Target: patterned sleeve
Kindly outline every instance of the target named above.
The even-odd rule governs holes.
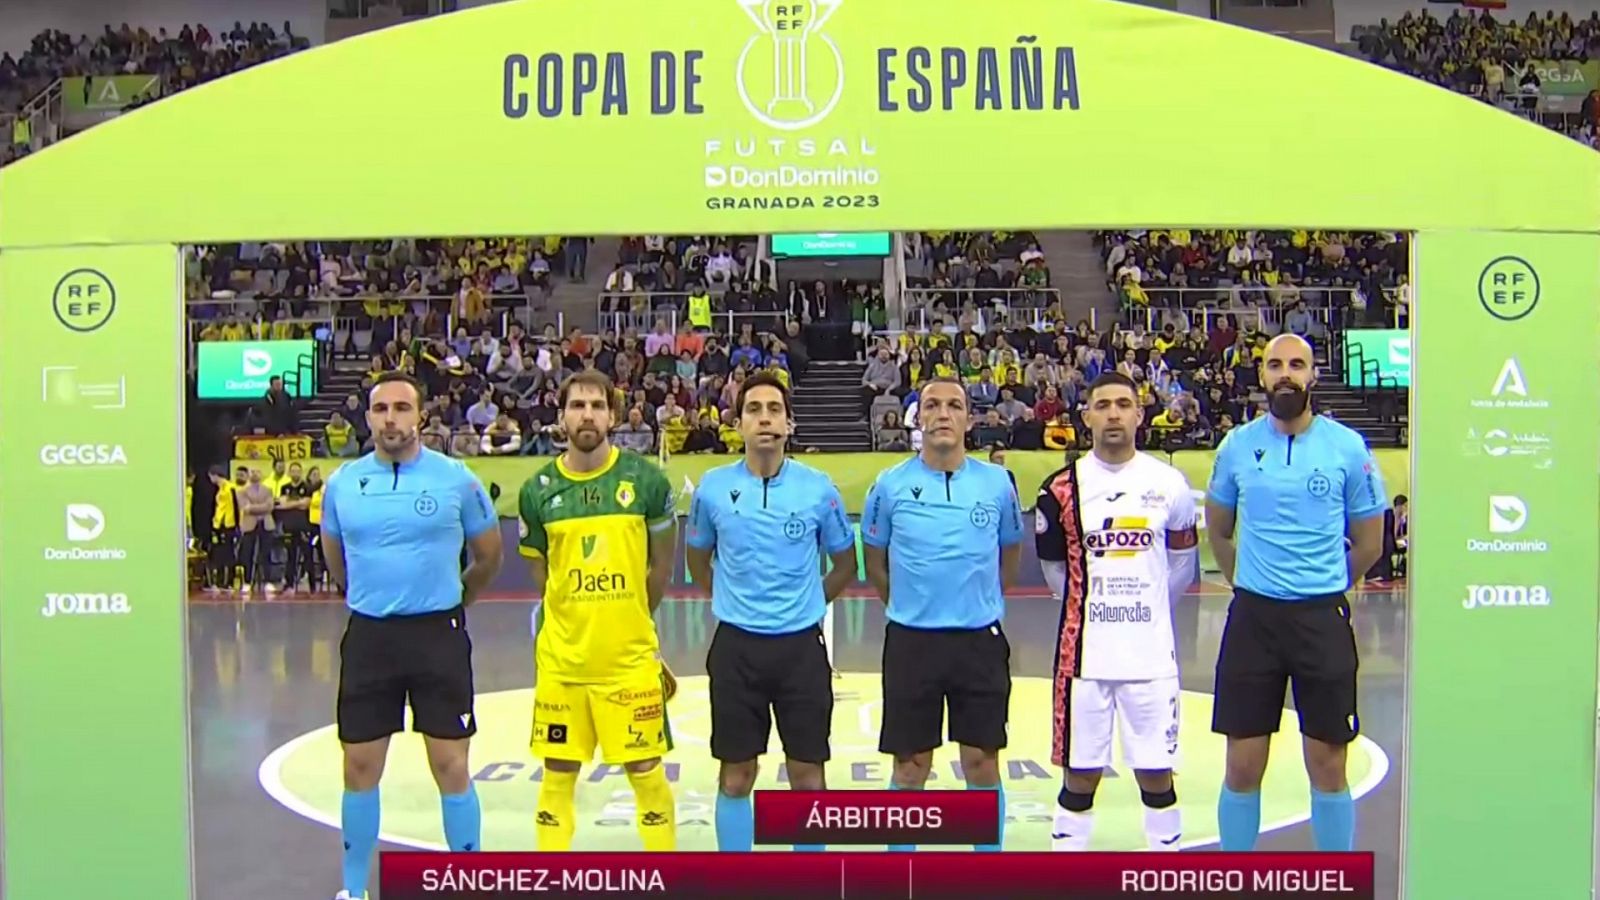
[[[644,513],[649,530],[656,531],[675,525],[676,516],[675,499],[671,483],[665,472],[653,464],[646,462],[640,466],[640,498],[644,505]]]
[[[523,556],[531,558],[543,558],[548,550],[548,538],[541,517],[541,500],[537,484],[539,474],[529,478],[523,485],[519,493],[519,551]]]

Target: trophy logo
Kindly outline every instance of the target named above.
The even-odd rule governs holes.
[[[760,32],[747,41],[738,59],[735,77],[741,101],[759,122],[780,130],[800,130],[818,124],[830,114],[842,97],[845,79],[843,58],[835,42],[821,30],[844,0],[736,0]],[[763,53],[770,44],[771,66],[764,65]]]

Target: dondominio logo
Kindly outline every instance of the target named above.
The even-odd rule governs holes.
[[[105,518],[101,510],[96,506],[88,504],[68,504],[65,509],[66,538],[72,542],[84,542],[96,540],[104,530]]]
[[[241,364],[242,372],[246,377],[254,377],[266,374],[271,370],[273,363],[271,354],[265,351],[252,349],[243,351]]]
[[[1526,523],[1528,514],[1526,505],[1519,497],[1507,495],[1497,495],[1489,498],[1488,506],[1489,512],[1489,529],[1491,533],[1508,534],[1520,532]]]
[[[43,558],[52,561],[97,561],[122,560],[127,558],[127,551],[120,547],[94,546],[81,546],[99,542],[107,528],[107,517],[97,505],[83,503],[66,504],[64,518],[64,531],[66,540],[71,546],[48,546],[44,548]]]
[[[782,0],[736,0],[755,24],[759,33],[750,37],[738,58],[735,79],[740,100],[755,119],[772,128],[788,131],[804,129],[820,123],[834,110],[844,93],[845,69],[841,50],[822,29],[844,0],[813,0],[809,2],[786,2]]]

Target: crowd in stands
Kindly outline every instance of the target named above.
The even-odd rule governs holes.
[[[420,379],[430,395],[424,411],[423,440],[428,447],[459,457],[490,455],[548,455],[564,451],[568,439],[560,427],[556,397],[559,383],[571,373],[596,369],[608,375],[616,386],[619,423],[614,439],[619,445],[643,453],[737,452],[742,446],[732,423],[731,405],[742,381],[757,371],[767,371],[787,383],[808,365],[806,342],[799,322],[789,322],[781,337],[744,325],[733,338],[692,328],[684,321],[674,332],[663,317],[644,333],[630,327],[591,335],[576,327],[563,337],[552,324],[533,335],[514,322],[503,339],[489,329],[458,329],[453,337],[410,330],[416,319],[400,318],[396,335],[374,344],[382,350],[373,356],[362,391],[350,394],[321,437],[328,455],[348,457],[370,450],[371,438],[365,418],[366,387],[384,371],[405,371]]]
[[[1409,306],[1409,237],[1404,233],[1378,232],[1355,233],[1302,229],[1279,231],[1178,229],[1102,232],[1097,234],[1108,283],[1131,320],[1148,319],[1148,310],[1173,311],[1207,307],[1238,312],[1249,310],[1259,318],[1259,327],[1274,333],[1282,329],[1310,337],[1320,335],[1330,322],[1358,327],[1389,327],[1406,316]],[[1188,325],[1188,318],[1174,312],[1180,328]]]
[[[927,331],[909,327],[894,343],[883,341],[874,349],[862,381],[863,407],[873,427],[875,449],[898,450],[920,448],[921,434],[916,428],[918,391],[931,377],[958,377],[966,384],[972,420],[967,442],[971,449],[1062,450],[1087,447],[1090,439],[1082,419],[1086,387],[1103,372],[1118,371],[1135,381],[1145,418],[1137,436],[1140,448],[1170,450],[1211,447],[1236,425],[1266,412],[1266,396],[1258,383],[1258,365],[1270,336],[1254,329],[1241,330],[1231,313],[1214,318],[1211,329],[1181,330],[1174,322],[1153,333],[1140,324],[1096,333],[1086,321],[1072,327],[1060,319],[1040,330],[1024,321],[1008,327],[1000,321],[981,331],[965,315],[952,333],[941,321]]]
[[[1444,21],[1426,11],[1407,13],[1396,21],[1381,20],[1377,26],[1361,30],[1357,37],[1359,51],[1370,61],[1538,119],[1542,81],[1533,63],[1543,61],[1583,63],[1600,58],[1600,9],[1577,19],[1567,12],[1529,13],[1524,20],[1496,17],[1486,10],[1475,13],[1456,10]],[[1589,90],[1575,118],[1563,116],[1543,120],[1591,146],[1600,147],[1600,90]]]
[[[983,308],[1018,306],[1041,308],[1048,305],[1047,289],[1051,287],[1050,269],[1034,233],[1026,231],[998,231],[966,232],[928,231],[906,233],[903,252],[907,286],[918,290],[908,308],[926,309],[928,316],[951,317]]]
[[[616,330],[647,327],[653,318],[667,313],[699,330],[722,329],[727,322],[751,325],[755,330],[782,333],[792,321],[802,328],[817,359],[851,358],[855,353],[852,337],[887,327],[887,306],[881,283],[817,280],[808,285],[793,280],[780,284],[773,261],[760,255],[756,236],[680,236],[652,235],[624,237],[613,270],[608,274],[600,302],[600,322]]]
[[[127,99],[134,108],[163,95],[171,94],[310,46],[308,39],[294,34],[287,20],[279,30],[264,22],[234,22],[231,27],[213,32],[205,24],[185,25],[174,34],[162,27],[153,32],[124,22],[117,27],[107,24],[99,35],[73,35],[57,30],[42,31],[31,40],[28,50],[16,55],[0,53],[0,112],[13,112],[61,77],[88,76],[83,90],[92,96],[95,77],[136,74],[157,76],[157,87],[143,95]],[[0,148],[0,165],[26,154],[28,146],[7,136]]]
[[[191,317],[220,320],[219,326],[247,324],[238,312],[249,305],[270,318],[308,316],[315,301],[359,298],[360,302],[340,303],[337,314],[356,318],[358,328],[368,329],[374,320],[404,314],[419,318],[430,332],[450,318],[474,327],[490,322],[499,310],[520,309],[551,294],[557,279],[586,280],[588,237],[535,236],[506,238],[396,239],[347,242],[261,242],[192,248],[185,262]]]

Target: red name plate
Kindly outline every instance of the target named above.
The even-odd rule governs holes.
[[[909,853],[579,853],[557,854],[513,853],[445,854],[392,852],[381,854],[381,887],[383,900],[482,900],[486,898],[666,898],[670,900],[907,900],[1099,900],[1130,897],[1248,900],[1287,900],[1306,897],[1374,898],[1372,853],[1210,853],[1148,854],[1005,853],[1000,855],[944,852]]]
[[[989,844],[998,841],[998,794],[993,791],[795,791],[767,790],[754,793],[755,843],[785,845],[804,844],[861,845],[908,844],[940,845]]]

